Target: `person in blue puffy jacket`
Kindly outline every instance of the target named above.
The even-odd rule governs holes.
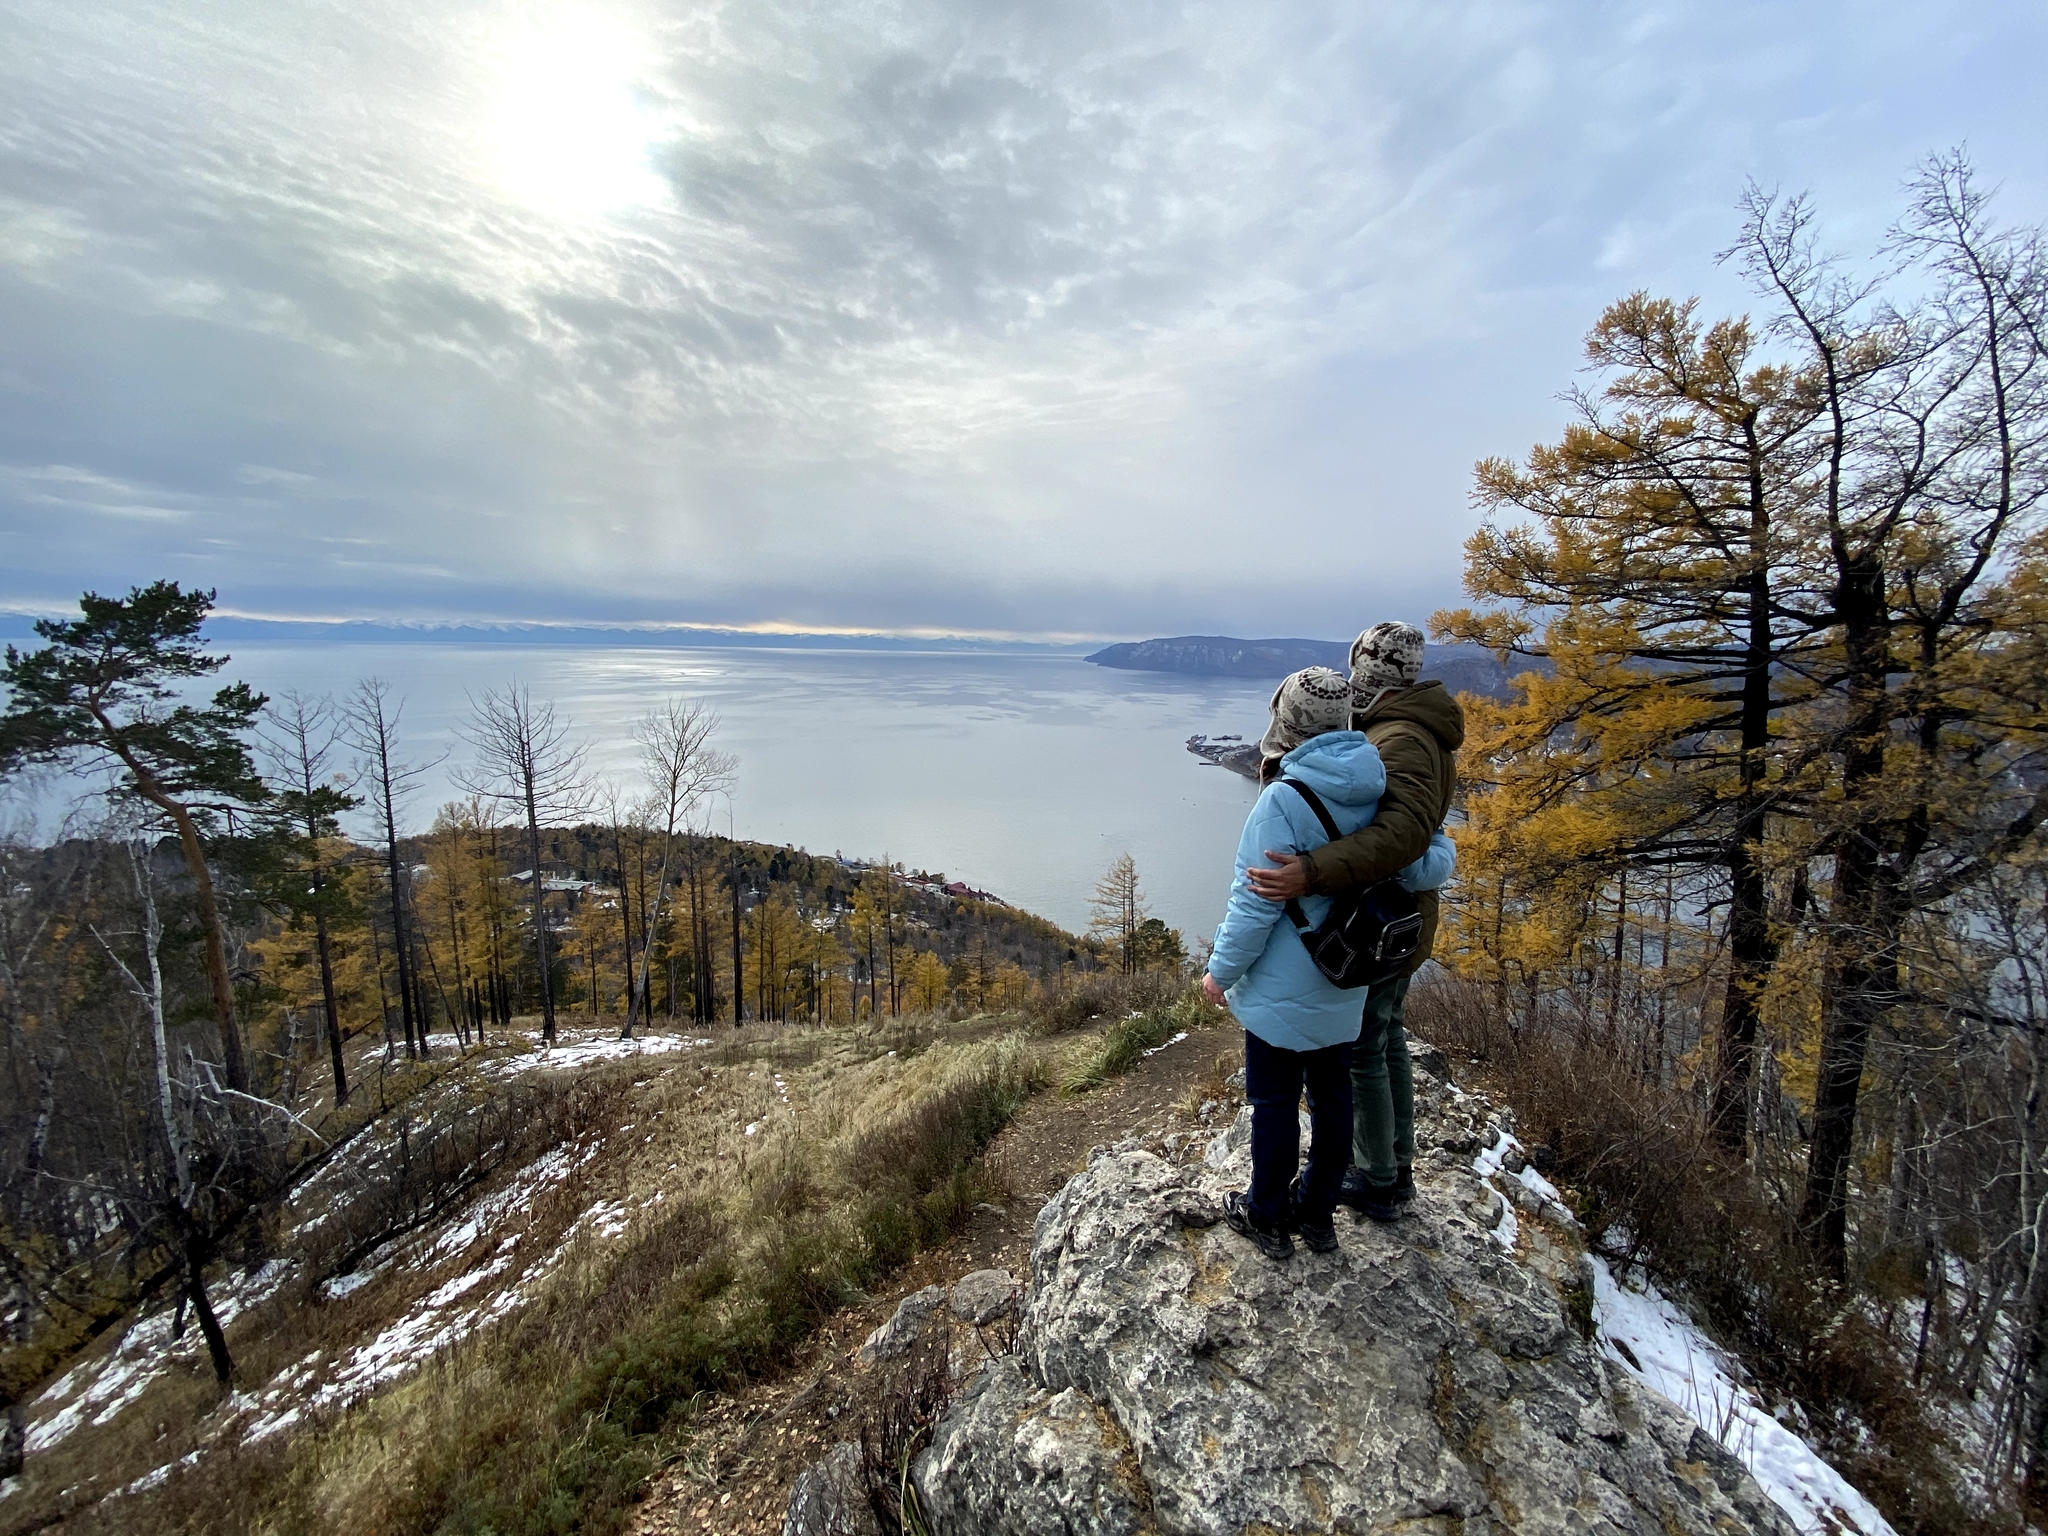
[[[1281,778],[1296,779],[1316,792],[1344,835],[1369,824],[1387,781],[1378,753],[1363,733],[1348,728],[1351,701],[1349,678],[1318,666],[1288,676],[1272,698],[1271,723],[1261,742],[1264,786],[1241,835],[1230,897],[1201,986],[1211,1002],[1228,1007],[1245,1031],[1245,1080],[1252,1111],[1252,1182],[1226,1199],[1226,1220],[1274,1260],[1292,1256],[1291,1230],[1318,1253],[1338,1247],[1332,1216],[1350,1154],[1352,1115],[1349,1055],[1360,1028],[1359,997],[1324,978],[1278,903],[1255,893],[1246,872],[1270,852],[1302,853],[1327,841],[1325,829],[1303,796]],[[1440,833],[1400,878],[1412,890],[1436,889],[1451,877],[1453,845]],[[1312,1139],[1306,1169],[1295,1179],[1299,1145],[1297,1109],[1305,1089],[1310,1107]],[[1330,899],[1311,895],[1300,902],[1311,928],[1323,921]]]

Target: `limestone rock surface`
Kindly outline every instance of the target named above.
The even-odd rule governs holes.
[[[1016,1355],[991,1363],[964,1388],[914,1469],[920,1498],[938,1536],[1236,1536],[1245,1532],[1347,1532],[1410,1536],[1793,1536],[1793,1530],[1738,1462],[1676,1409],[1608,1367],[1574,1328],[1557,1290],[1489,1234],[1499,1212],[1461,1164],[1441,1155],[1420,1170],[1417,1215],[1394,1225],[1339,1223],[1340,1252],[1274,1265],[1214,1217],[1223,1194],[1249,1177],[1244,1122],[1184,1163],[1128,1147],[1097,1156],[1040,1213]]]
[[[903,1298],[890,1318],[870,1333],[861,1346],[860,1357],[867,1364],[900,1358],[910,1353],[931,1325],[935,1317],[946,1304],[947,1292],[944,1286],[932,1285]]]
[[[951,1291],[950,1310],[955,1319],[973,1326],[984,1326],[1010,1313],[1016,1304],[1020,1289],[1016,1279],[1006,1270],[984,1269],[971,1272],[955,1283]]]
[[[860,1479],[860,1448],[849,1441],[836,1445],[825,1458],[801,1471],[793,1486],[782,1529],[782,1536],[880,1536],[879,1528],[863,1494]]]

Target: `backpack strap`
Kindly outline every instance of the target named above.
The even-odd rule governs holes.
[[[1284,776],[1277,781],[1294,789],[1310,808],[1324,829],[1329,840],[1335,841],[1343,835],[1324,803],[1312,788],[1300,781]]]
[[[1284,776],[1277,781],[1294,789],[1316,816],[1331,841],[1338,839],[1342,834],[1334,819],[1317,793],[1305,783]],[[1285,902],[1283,910],[1297,931],[1305,935],[1313,931],[1297,898],[1290,898]]]

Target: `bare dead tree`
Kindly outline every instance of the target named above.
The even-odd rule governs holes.
[[[171,1177],[163,1204],[184,1262],[184,1294],[198,1320],[217,1379],[224,1385],[232,1378],[233,1364],[223,1331],[205,1290],[204,1269],[211,1253],[198,1212],[189,1120],[174,1096],[169,1047],[165,1025],[165,994],[160,952],[164,931],[157,907],[148,844],[131,840],[124,842],[140,909],[143,974],[138,977],[109,938],[95,931],[95,937],[143,1010],[150,1038],[153,1097],[161,1146]]]
[[[336,772],[335,756],[341,741],[341,716],[333,701],[288,690],[266,709],[266,725],[257,738],[286,787],[277,797],[277,809],[288,819],[305,852],[306,901],[297,904],[311,911],[336,1107],[346,1102],[348,1091],[340,1015],[334,972],[330,921],[339,889],[331,888],[322,843],[338,832],[337,816],[358,803],[348,792],[355,775]]]
[[[660,829],[662,850],[652,903],[643,903],[643,935],[638,987],[629,1006],[624,1034],[629,1037],[643,1000],[649,992],[648,968],[659,919],[661,901],[666,893],[678,834],[687,830],[692,816],[708,798],[731,789],[737,769],[737,759],[708,745],[718,729],[718,715],[704,704],[671,697],[645,717],[635,731],[649,788],[648,821]]]
[[[409,883],[399,855],[400,812],[407,798],[432,763],[417,764],[402,761],[397,754],[404,700],[393,696],[389,683],[373,677],[361,680],[344,709],[349,740],[364,756],[364,771],[370,785],[372,818],[386,858],[401,1014],[409,1056],[427,1055],[426,1022],[419,1005],[422,994],[408,925]]]
[[[532,887],[532,917],[542,997],[544,1039],[551,1045],[557,1032],[550,966],[540,835],[542,827],[574,818],[588,807],[589,789],[585,774],[587,747],[571,738],[567,721],[558,717],[551,701],[534,701],[527,686],[516,683],[502,691],[488,690],[472,700],[472,716],[463,736],[475,753],[474,761],[455,777],[466,791],[515,809],[526,825]]]

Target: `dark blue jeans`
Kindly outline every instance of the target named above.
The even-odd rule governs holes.
[[[1351,1043],[1344,1043],[1305,1053],[1276,1047],[1247,1030],[1245,1037],[1246,1094],[1252,1109],[1252,1180],[1248,1204],[1252,1218],[1263,1225],[1277,1225],[1288,1212],[1288,1188],[1296,1173],[1299,1150],[1298,1105],[1305,1089],[1309,1103],[1312,1135],[1307,1167],[1301,1179],[1301,1211],[1308,1219],[1326,1223],[1331,1217],[1342,1178],[1350,1159],[1352,1131]]]

